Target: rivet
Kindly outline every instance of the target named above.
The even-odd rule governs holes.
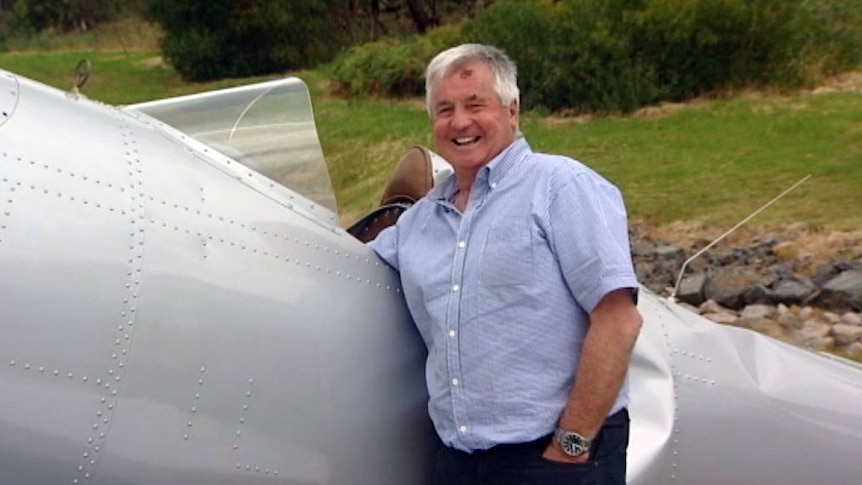
[[[184,434],[183,438],[185,439],[183,440],[187,440],[189,439],[189,435],[188,434]]]

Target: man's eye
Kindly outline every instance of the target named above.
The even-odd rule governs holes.
[[[451,107],[442,107],[444,108],[439,108],[436,112],[437,116],[447,116],[451,115],[452,111],[453,111]]]

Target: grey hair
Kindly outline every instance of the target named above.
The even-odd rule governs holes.
[[[458,67],[468,62],[479,61],[484,63],[491,69],[493,76],[493,88],[503,106],[510,106],[513,101],[519,104],[519,90],[517,84],[517,69],[515,63],[501,50],[494,46],[479,44],[463,44],[443,51],[436,55],[428,65],[425,73],[426,85],[426,105],[429,116],[433,116],[433,89],[437,82]]]

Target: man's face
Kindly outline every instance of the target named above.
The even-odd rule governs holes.
[[[456,173],[474,174],[505,148],[514,141],[518,115],[516,102],[509,106],[502,106],[499,98],[492,88],[493,76],[489,67],[482,62],[474,61],[460,66],[437,82],[433,92],[432,120],[437,152],[454,166]]]

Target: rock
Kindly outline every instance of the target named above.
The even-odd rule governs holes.
[[[828,337],[831,331],[831,326],[823,323],[812,320],[808,320],[803,323],[802,328],[799,329],[798,334],[803,342]]]
[[[845,351],[844,351],[847,356],[851,358],[862,358],[862,342],[856,342],[846,347]]]
[[[749,287],[758,285],[767,286],[771,283],[771,278],[760,274],[754,268],[738,267],[736,268],[720,268],[714,274],[710,275],[704,288],[704,298],[714,300],[723,306],[739,311],[745,303],[744,294]]]
[[[728,309],[720,305],[714,300],[705,300],[699,307],[699,311],[701,315],[708,313],[723,313],[728,312]]]
[[[777,309],[775,306],[762,304],[755,304],[744,307],[740,314],[740,318],[745,319],[755,320],[770,319],[777,314]]]
[[[826,311],[822,313],[821,317],[828,323],[832,325],[833,325],[840,322],[840,316],[834,312]]]
[[[789,312],[787,313],[779,313],[778,318],[778,322],[783,328],[791,330],[796,330],[802,328],[802,320],[795,315]]]
[[[836,344],[841,345],[846,345],[862,341],[862,326],[848,325],[839,323],[832,326],[831,331],[832,335],[835,339]]]
[[[810,281],[795,278],[791,279],[781,279],[774,284],[772,290],[772,295],[774,303],[795,304],[799,304],[803,302],[817,290],[816,286]]]
[[[654,253],[657,259],[678,262],[680,266],[686,259],[685,252],[680,248],[676,246],[667,244],[659,244],[654,249]]]
[[[823,285],[821,294],[816,298],[820,303],[829,307],[847,309],[851,308],[857,311],[862,311],[862,272],[853,270],[849,270],[841,273],[828,281]]]
[[[813,339],[803,341],[802,345],[813,350],[820,351],[827,351],[831,350],[835,347],[835,343],[834,338],[830,337],[825,337],[821,338]]]
[[[862,326],[862,314],[858,313],[848,312],[840,316],[839,322],[848,325]]]
[[[703,313],[702,316],[716,323],[722,324],[733,325],[737,323],[738,317],[733,313],[726,311],[725,312]]]
[[[685,276],[680,283],[677,293],[677,298],[682,301],[696,306],[701,304],[704,300],[703,290],[707,280],[707,274],[699,273]]]
[[[769,336],[774,338],[781,339],[785,339],[785,334],[784,330],[777,321],[766,319],[757,319],[749,322],[746,326],[752,330]]]

